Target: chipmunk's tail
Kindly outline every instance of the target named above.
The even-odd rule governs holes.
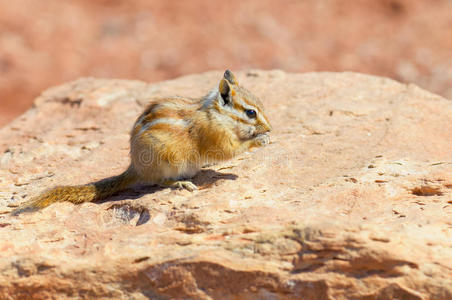
[[[100,201],[124,189],[138,181],[138,176],[131,166],[120,175],[108,178],[89,184],[77,186],[64,186],[56,187],[44,192],[23,205],[12,211],[11,214],[16,215],[25,212],[32,212],[48,206],[57,202],[70,202],[76,204],[87,202]]]

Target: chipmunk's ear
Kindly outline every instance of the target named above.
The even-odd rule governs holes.
[[[219,92],[223,101],[223,104],[226,105],[230,104],[232,100],[231,97],[232,88],[230,83],[229,82],[229,81],[224,78],[222,79],[221,80],[219,86]]]
[[[226,79],[230,84],[234,85],[238,85],[238,82],[235,76],[230,70],[226,70],[224,74],[224,79]]]
[[[220,82],[219,87],[219,91],[224,105],[228,105],[232,102],[232,98],[231,95],[234,95],[234,86],[238,86],[238,81],[234,75],[230,70],[226,70],[223,77]]]

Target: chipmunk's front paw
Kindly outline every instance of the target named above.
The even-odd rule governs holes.
[[[256,136],[254,140],[257,147],[262,147],[270,143],[270,138],[268,134],[266,133],[262,134],[260,134]]]

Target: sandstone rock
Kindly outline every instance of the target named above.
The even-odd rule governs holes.
[[[172,298],[223,299],[452,299],[452,293],[452,103],[413,85],[404,85],[388,79],[351,73],[286,74],[280,71],[250,71],[237,74],[241,82],[262,98],[274,128],[271,145],[222,164],[208,167],[193,179],[201,188],[194,192],[144,187],[130,189],[100,204],[88,203],[78,206],[67,203],[58,203],[36,213],[10,217],[8,211],[45,188],[63,184],[81,184],[119,173],[128,165],[128,133],[136,117],[151,97],[177,94],[201,96],[217,83],[221,72],[212,72],[151,85],[135,81],[82,79],[46,91],[36,100],[33,108],[0,131],[0,198],[0,298],[91,298],[98,297],[167,299]]]

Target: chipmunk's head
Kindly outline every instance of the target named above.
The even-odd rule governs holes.
[[[248,90],[240,86],[232,71],[226,70],[223,77],[220,82],[218,88],[218,92],[211,107],[219,112],[227,124],[231,124],[239,138],[239,139],[246,140],[256,137],[257,135],[266,133],[271,130],[271,126],[267,118],[264,113],[264,109],[260,100]]]

